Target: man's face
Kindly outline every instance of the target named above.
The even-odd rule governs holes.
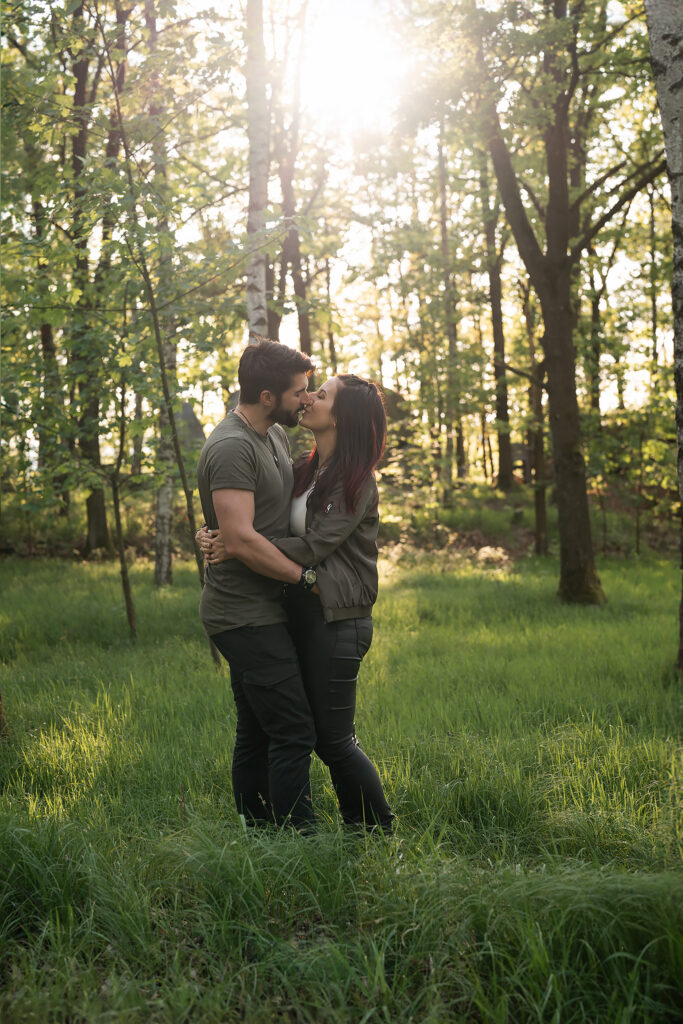
[[[308,383],[308,376],[304,373],[293,375],[290,382],[290,386],[275,403],[270,415],[273,422],[290,427],[298,426],[300,413],[307,407],[311,400],[311,396],[307,393]]]

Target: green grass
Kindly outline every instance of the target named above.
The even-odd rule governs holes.
[[[399,823],[395,839],[361,838],[341,831],[329,778],[315,761],[312,782],[321,825],[313,839],[279,832],[245,833],[233,808],[229,777],[234,714],[227,676],[214,670],[197,618],[198,586],[191,566],[177,566],[175,587],[157,593],[148,565],[132,566],[141,638],[130,642],[114,565],[0,562],[0,684],[12,733],[0,746],[0,1020],[4,1022],[402,1022],[635,1022],[677,1020],[683,973],[683,876],[681,872],[681,687],[674,670],[679,574],[671,561],[648,559],[599,565],[609,602],[604,608],[564,607],[555,598],[557,565],[536,558],[488,571],[445,553],[415,553],[402,564],[385,563],[373,647],[363,666],[357,717],[359,739],[378,765]]]

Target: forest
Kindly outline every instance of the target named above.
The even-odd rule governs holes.
[[[135,1021],[673,1021],[683,969],[680,780],[680,452],[683,448],[683,263],[678,216],[683,150],[662,86],[683,69],[683,33],[667,1],[551,0],[64,0],[7,0],[2,9],[2,293],[0,529],[0,1015],[4,1020]],[[235,730],[227,674],[213,663],[196,611],[206,566],[193,537],[202,519],[195,474],[202,443],[238,400],[237,364],[245,346],[262,336],[305,352],[315,365],[311,389],[338,373],[359,373],[382,385],[388,420],[387,448],[378,468],[380,585],[375,644],[362,671],[358,715],[398,814],[397,840],[352,842],[337,831],[332,788],[316,764],[325,825],[317,839],[247,836],[232,806],[225,729]],[[288,432],[295,455],[311,446],[302,428]]]
[[[4,13],[3,142],[4,202],[2,488],[3,548],[20,554],[107,555],[120,528],[125,549],[155,554],[158,584],[171,582],[172,555],[192,552],[188,518],[197,440],[215,424],[236,396],[236,362],[252,330],[312,354],[320,379],[341,369],[368,374],[386,388],[392,435],[380,476],[388,505],[424,513],[427,526],[458,527],[459,493],[477,483],[501,495],[527,494],[537,553],[560,541],[560,591],[568,601],[601,601],[604,595],[593,561],[593,548],[638,552],[643,542],[665,547],[677,514],[673,409],[670,197],[644,18],[639,4],[546,5],[409,4],[404,11],[354,15],[370,42],[356,52],[353,17],[285,3],[263,12],[225,4],[220,10],[148,4],[9,4]],[[335,80],[350,59],[342,50],[327,69],[318,51],[335,31],[354,55],[353,85]],[[187,448],[181,477],[172,438],[178,434]],[[249,290],[265,273],[261,298],[249,305]]]

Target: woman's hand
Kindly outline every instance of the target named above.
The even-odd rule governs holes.
[[[195,539],[203,553],[206,565],[215,565],[227,559],[227,555],[225,549],[219,530],[209,530],[205,525],[195,534]]]

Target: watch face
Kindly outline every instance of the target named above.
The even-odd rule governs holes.
[[[317,576],[315,570],[311,568],[309,568],[303,571],[303,579],[306,585],[311,586],[316,583]]]

